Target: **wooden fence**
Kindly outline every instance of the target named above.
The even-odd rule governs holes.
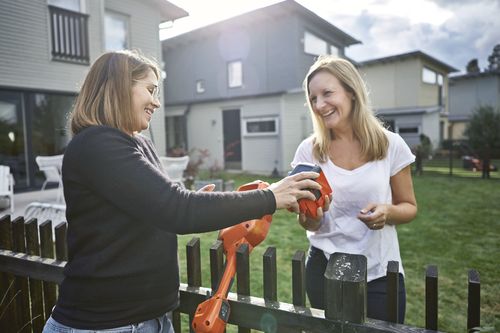
[[[231,311],[228,323],[238,325],[238,332],[248,332],[252,329],[268,332],[435,332],[438,328],[438,272],[436,266],[429,266],[426,272],[425,317],[426,329],[396,324],[398,317],[398,262],[390,262],[388,266],[388,306],[389,322],[366,318],[366,260],[365,256],[337,253],[331,256],[325,273],[327,298],[325,311],[306,307],[305,280],[305,252],[297,251],[292,259],[292,304],[279,302],[277,296],[277,285],[276,248],[268,247],[263,256],[263,298],[250,296],[250,273],[248,247],[242,244],[237,253],[237,281],[236,292],[228,295]],[[63,269],[67,259],[66,236],[66,222],[55,227],[55,241],[51,221],[46,221],[38,226],[36,218],[25,221],[22,216],[12,221],[7,214],[0,219],[0,323],[0,332],[17,332],[36,333],[40,332],[56,301],[57,284],[63,280]],[[216,241],[210,249],[211,288],[201,287],[201,263],[199,238],[194,238],[186,245],[187,263],[187,284],[180,285],[180,307],[172,314],[176,332],[187,332],[190,328],[181,326],[180,313],[187,314],[191,320],[198,304],[205,300],[216,287],[223,273],[223,249],[221,241]],[[467,329],[480,326],[480,286],[478,272],[469,270],[468,320]]]

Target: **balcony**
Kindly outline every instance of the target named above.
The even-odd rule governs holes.
[[[52,55],[53,60],[89,65],[89,51],[88,28],[88,15],[52,6],[49,5],[50,25],[51,29]]]

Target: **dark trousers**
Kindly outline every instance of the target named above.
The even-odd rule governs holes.
[[[327,260],[322,251],[312,246],[311,245],[306,262],[306,290],[312,308],[324,309],[325,300],[325,283],[324,274],[327,264]],[[367,317],[387,321],[387,293],[386,289],[387,279],[385,276],[372,281],[367,284]],[[399,293],[398,297],[399,309],[399,324],[404,322],[406,302],[406,294],[403,275],[399,273]]]

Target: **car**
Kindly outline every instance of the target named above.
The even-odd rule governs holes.
[[[467,170],[477,171],[481,171],[483,168],[483,161],[473,156],[467,155],[463,156],[462,155],[463,168]],[[490,171],[497,171],[497,167],[494,165],[490,163],[489,168],[490,166]]]

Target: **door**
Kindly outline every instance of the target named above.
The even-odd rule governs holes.
[[[240,109],[230,110],[223,111],[223,124],[224,164],[226,170],[230,169],[235,170],[241,170],[242,166],[241,159],[241,136]]]

